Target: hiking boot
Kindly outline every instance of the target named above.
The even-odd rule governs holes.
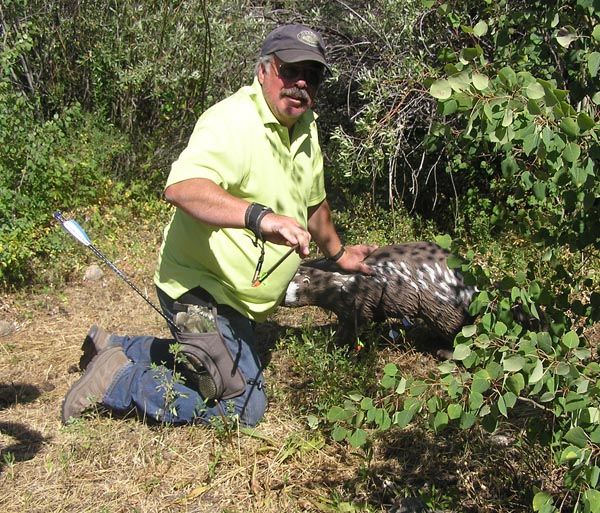
[[[94,324],[90,329],[82,345],[81,349],[83,352],[79,362],[79,367],[81,371],[85,371],[88,365],[97,354],[110,345],[110,339],[112,335],[104,329]]]
[[[82,377],[73,384],[65,397],[62,407],[62,422],[66,424],[71,418],[77,418],[81,416],[82,412],[93,405],[101,402],[105,394],[118,372],[130,362],[120,346],[110,346],[94,357],[91,361]]]

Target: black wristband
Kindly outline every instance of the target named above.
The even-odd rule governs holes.
[[[327,258],[328,260],[332,262],[336,262],[342,257],[345,252],[345,248],[344,245],[342,245],[339,251],[335,254]]]
[[[251,203],[247,209],[245,213],[245,226],[252,231],[257,238],[262,240],[262,234],[260,230],[260,224],[265,215],[274,211],[270,208],[265,206],[257,203]]]

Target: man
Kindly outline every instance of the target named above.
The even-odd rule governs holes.
[[[182,308],[217,306],[216,325],[228,350],[230,377],[223,380],[230,393],[212,398],[173,379],[170,369],[174,358],[165,349],[169,344],[151,337],[119,337],[94,326],[84,343],[86,354],[82,366],[88,369],[68,393],[63,406],[63,421],[76,417],[94,402],[88,398],[93,395],[105,406],[120,412],[135,407],[149,417],[168,423],[209,422],[212,417],[233,412],[244,425],[255,425],[263,416],[266,406],[262,367],[254,347],[254,326],[276,309],[301,259],[309,255],[309,241],[314,240],[322,252],[348,271],[371,273],[363,260],[375,247],[361,245],[344,248],[333,225],[324,189],[323,161],[318,139],[315,114],[311,110],[327,64],[322,36],[303,25],[286,25],[271,31],[263,44],[253,83],[207,110],[198,121],[188,145],[172,167],[165,190],[165,198],[177,208],[166,230],[155,277],[160,304],[170,319]],[[276,269],[262,282],[256,280],[276,265]],[[185,345],[188,341],[176,329],[171,331]],[[154,360],[168,364],[159,368],[150,366]],[[197,352],[203,350],[202,341],[195,340]]]

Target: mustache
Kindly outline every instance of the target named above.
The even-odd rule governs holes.
[[[283,89],[280,94],[283,98],[286,96],[294,99],[306,102],[310,102],[310,97],[307,91],[303,89],[296,87],[290,87],[292,88]]]

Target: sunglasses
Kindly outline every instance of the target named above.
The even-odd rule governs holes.
[[[278,64],[273,61],[278,75],[282,80],[290,82],[295,82],[302,79],[309,85],[314,88],[318,88],[323,79],[323,67],[319,66],[313,66],[295,63],[287,63],[283,62]]]

